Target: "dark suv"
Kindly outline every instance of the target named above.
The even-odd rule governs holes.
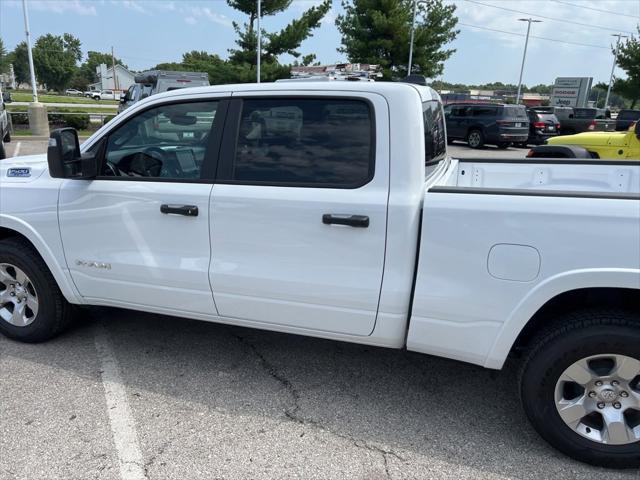
[[[615,130],[618,131],[623,131],[628,130],[632,123],[640,120],[640,110],[622,109],[618,114],[616,119]]]
[[[471,148],[480,148],[486,144],[496,145],[500,148],[506,148],[513,143],[523,143],[527,141],[529,136],[529,122],[525,106],[521,105],[489,104],[451,104],[444,107],[447,130],[447,138],[449,142],[456,140],[465,140]]]
[[[545,111],[541,111],[534,109],[528,109],[527,112],[530,123],[529,136],[528,141],[519,145],[524,147],[528,144],[532,144],[537,145],[544,144],[547,139],[559,135],[560,123],[557,117],[552,113]]]

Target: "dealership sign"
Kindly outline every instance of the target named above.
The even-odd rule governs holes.
[[[586,107],[593,79],[592,77],[558,77],[555,82],[550,100],[550,106]]]

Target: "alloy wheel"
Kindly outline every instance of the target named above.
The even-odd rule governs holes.
[[[566,425],[581,436],[597,443],[611,445],[626,445],[640,441],[640,360],[628,356],[616,354],[602,354],[581,359],[567,368],[560,377],[555,387],[555,400],[557,411]]]
[[[30,325],[36,318],[39,306],[37,292],[32,282],[26,274],[19,268],[11,264],[5,263],[0,263],[0,319],[18,327],[24,327]]]

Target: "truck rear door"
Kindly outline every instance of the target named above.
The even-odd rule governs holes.
[[[210,280],[219,314],[252,322],[310,330],[365,336],[370,334],[375,324],[382,279],[386,233],[387,202],[389,190],[389,128],[387,103],[380,95],[333,92],[330,96],[305,92],[301,97],[277,93],[267,96],[262,92],[246,92],[233,100],[228,113],[217,176],[211,199],[211,220],[212,258]]]

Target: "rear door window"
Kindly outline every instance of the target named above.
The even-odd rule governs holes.
[[[597,118],[596,117],[597,111],[596,109],[588,108],[575,108],[574,111],[574,118],[591,119]]]
[[[356,188],[367,183],[373,178],[374,164],[374,132],[373,113],[368,103],[361,100],[343,99],[279,98],[275,99],[245,99],[242,106],[231,179],[239,183],[344,188]]]
[[[481,106],[477,106],[472,108],[472,113],[474,117],[486,117],[497,116],[498,112],[498,107],[493,107],[487,106],[489,107]]]
[[[424,137],[425,143],[425,163],[442,160],[446,155],[446,137],[444,120],[444,116],[441,103],[434,100],[423,103]]]

